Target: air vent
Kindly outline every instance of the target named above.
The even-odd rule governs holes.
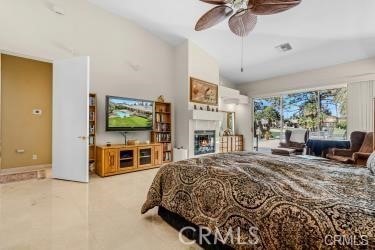
[[[290,43],[285,43],[280,45],[276,47],[275,47],[278,51],[283,52],[287,52],[292,50],[293,49]]]

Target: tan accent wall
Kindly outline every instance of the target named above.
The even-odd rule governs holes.
[[[34,165],[51,164],[52,140],[52,64],[3,54],[1,58],[1,113],[2,155],[1,168],[9,168]],[[32,115],[33,109],[38,109],[42,110],[42,115]],[[17,150],[24,150],[24,153],[17,153]],[[37,159],[33,159],[33,155],[37,155]]]
[[[2,77],[1,75],[2,69],[1,65],[2,59],[2,54],[0,54],[0,169],[1,171],[2,161],[2,148],[1,150],[2,145],[1,128],[1,102],[2,98],[1,94],[2,86],[1,88],[2,84],[1,85],[2,81],[1,82]]]

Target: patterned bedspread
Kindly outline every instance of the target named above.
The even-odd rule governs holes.
[[[147,199],[142,208],[142,214],[156,206],[161,206],[183,217],[196,225],[210,228],[214,232],[219,231],[223,235],[230,230],[239,229],[240,240],[249,244],[226,243],[237,249],[323,249],[342,248],[375,249],[375,176],[371,175],[368,169],[322,161],[310,160],[293,157],[274,156],[255,153],[233,153],[229,154],[220,154],[173,163],[162,167],[157,174],[149,190]],[[251,232],[250,227],[257,230]]]

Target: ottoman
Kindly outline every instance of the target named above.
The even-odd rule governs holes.
[[[287,148],[275,148],[271,149],[272,154],[277,155],[288,156],[292,155],[296,153],[296,150],[295,149]]]

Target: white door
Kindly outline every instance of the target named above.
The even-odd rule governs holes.
[[[74,58],[54,61],[53,66],[53,127],[52,172],[53,178],[81,182],[89,182],[88,155],[88,126],[89,106],[88,102],[89,88],[89,57],[78,57]]]

